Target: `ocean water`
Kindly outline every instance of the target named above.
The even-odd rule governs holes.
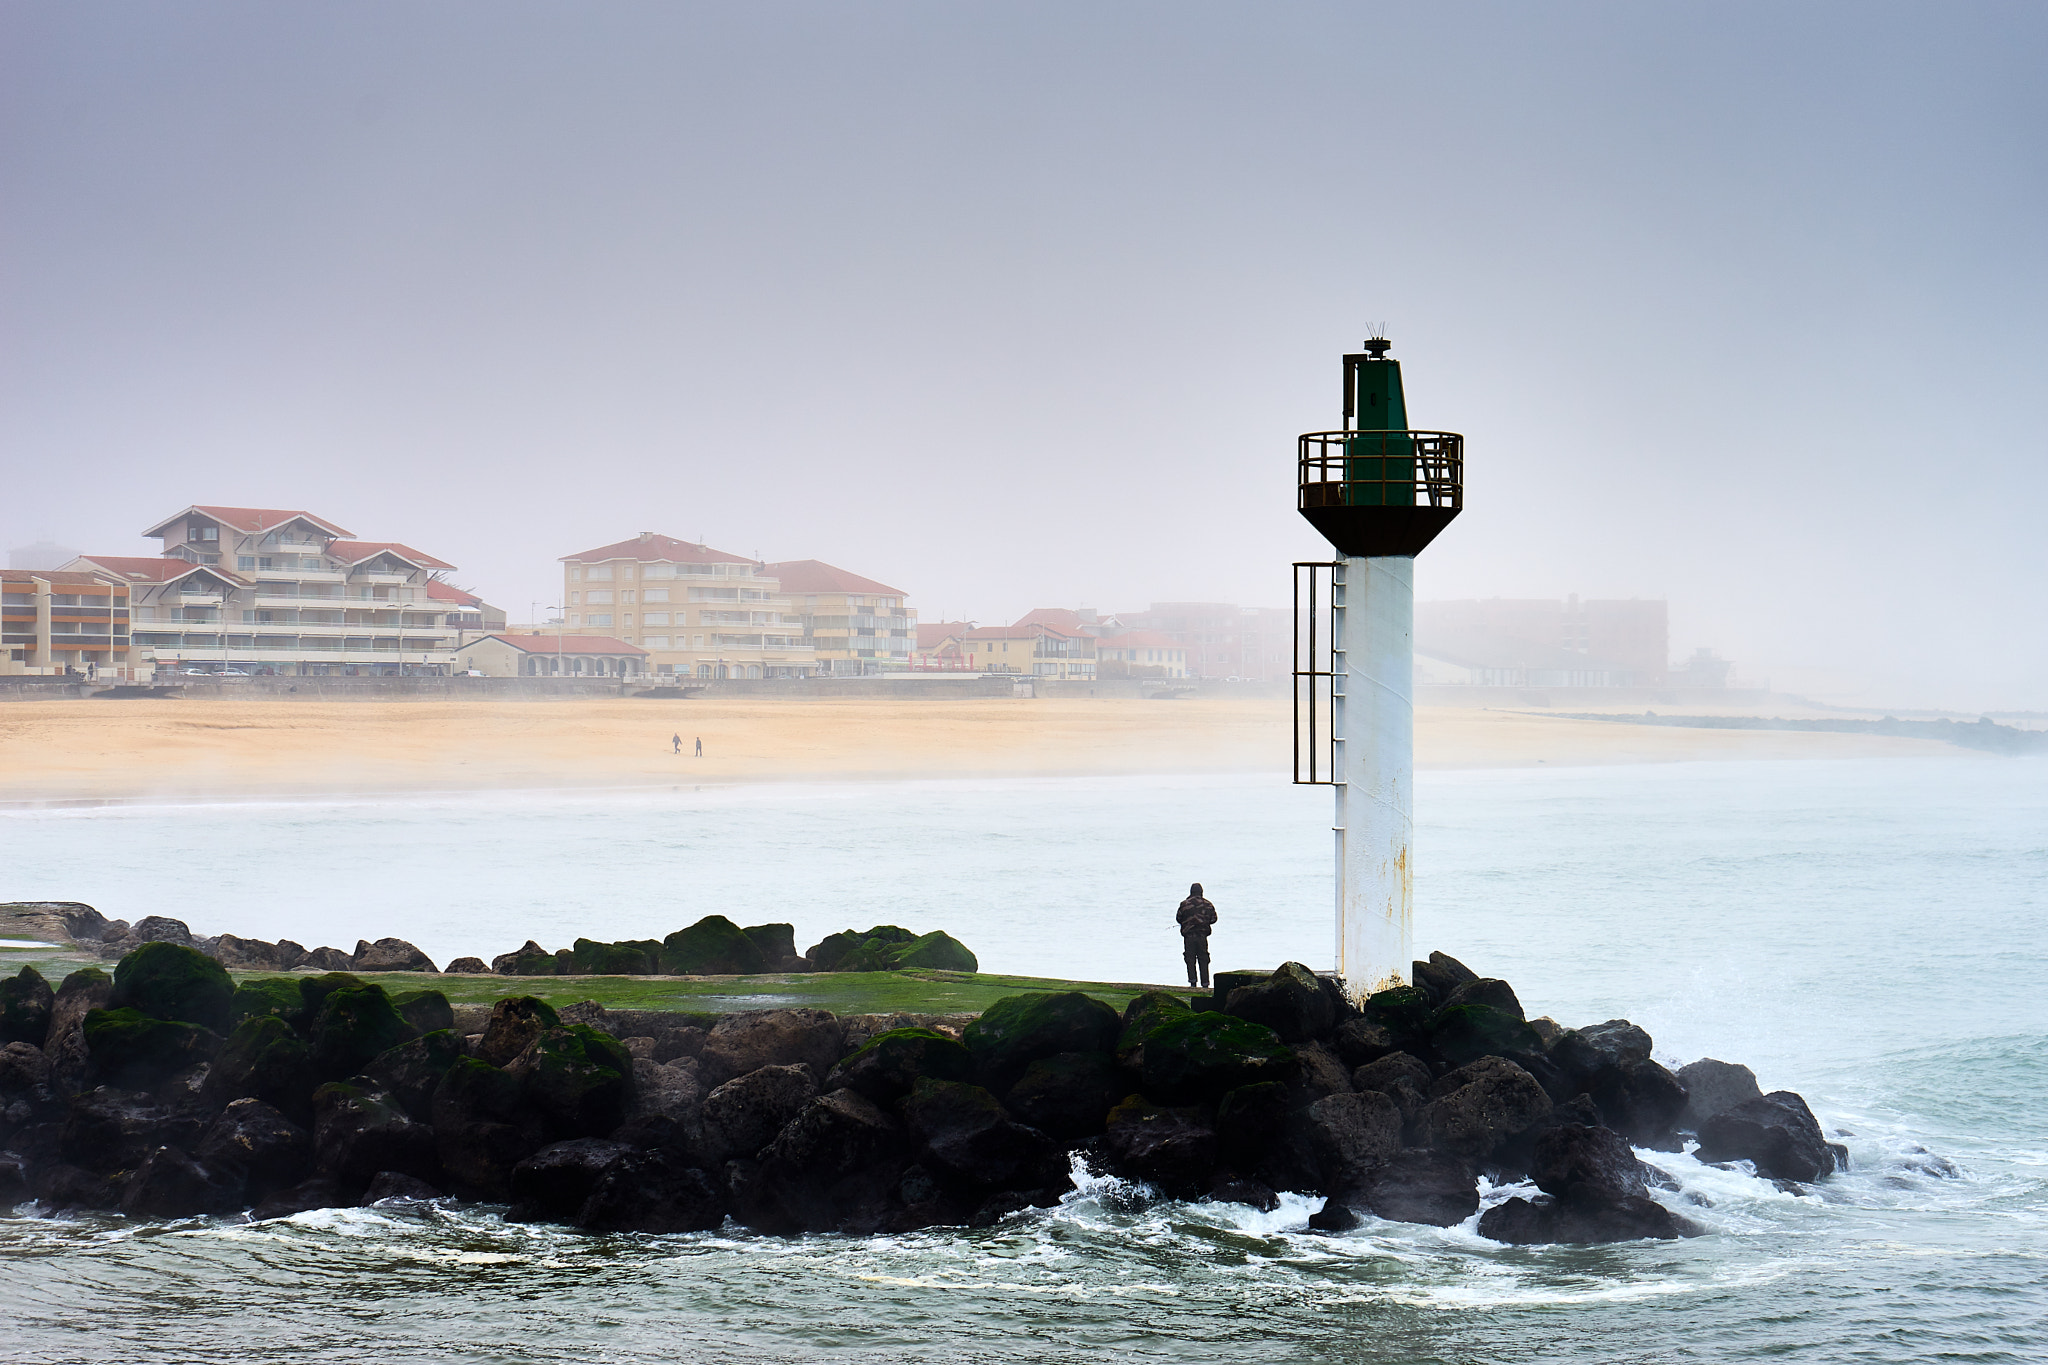
[[[136,1225],[114,1218],[0,1218],[0,1361],[1308,1360],[1392,1362],[2048,1360],[2048,763],[1963,757],[1424,774],[1418,797],[1418,950],[1439,947],[1514,983],[1527,1009],[1574,1024],[1625,1015],[1650,1029],[1667,1063],[1712,1055],[1753,1065],[1765,1087],[1798,1089],[1852,1155],[1853,1170],[1805,1190],[1647,1152],[1680,1186],[1661,1197],[1708,1232],[1695,1240],[1591,1248],[1506,1248],[1454,1229],[1375,1223],[1338,1238],[1306,1234],[1309,1200],[1273,1211],[1155,1200],[1146,1190],[1087,1178],[1065,1204],[987,1229],[874,1239],[596,1236],[502,1223],[493,1209],[434,1205],[318,1213],[256,1226],[218,1220]],[[879,921],[949,929],[996,971],[1171,982],[1179,968],[1170,910],[1196,878],[1220,905],[1217,966],[1330,961],[1328,792],[1239,777],[923,783],[0,813],[0,898],[82,898],[125,918],[172,913],[205,930],[339,944],[395,932],[440,958],[571,938],[658,934],[707,913],[796,923],[801,941]]]

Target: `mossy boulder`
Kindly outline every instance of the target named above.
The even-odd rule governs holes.
[[[1125,1094],[1128,1086],[1113,1058],[1106,1054],[1067,1052],[1033,1061],[1004,1097],[1005,1104],[1018,1119],[1064,1141],[1078,1141],[1103,1133],[1108,1112]]]
[[[431,1031],[380,1054],[369,1062],[364,1073],[382,1084],[416,1120],[431,1121],[433,1097],[443,1077],[464,1055],[462,1040],[450,1028]]]
[[[1194,1012],[1158,992],[1159,998],[1139,997],[1118,1041],[1118,1060],[1134,1075],[1145,1095],[1167,1104],[1212,1103],[1237,1087],[1290,1078],[1296,1067],[1295,1055],[1269,1026],[1217,1012]]]
[[[654,940],[624,941],[606,943],[578,937],[570,951],[574,975],[649,975],[658,971],[662,944]]]
[[[311,1122],[311,1093],[316,1083],[311,1048],[276,1014],[255,1014],[238,1024],[220,1049],[207,1076],[204,1092],[208,1105],[224,1105],[246,1097],[262,1101],[301,1123]]]
[[[756,945],[771,968],[796,955],[793,925],[786,923],[772,923],[745,927],[741,931]]]
[[[830,970],[841,973],[863,973],[884,972],[894,970],[895,965],[888,953],[888,946],[875,941],[858,945],[837,959],[836,965]]]
[[[1377,992],[1367,998],[1360,1009],[1364,1018],[1387,1029],[1402,1044],[1419,1040],[1427,1035],[1435,1005],[1434,998],[1426,989],[1404,985]]]
[[[602,1136],[624,1123],[632,1092],[633,1060],[616,1038],[586,1025],[574,1024],[544,1029],[505,1071],[522,1081],[528,1102],[544,1117],[551,1133],[558,1138]]]
[[[238,984],[231,1000],[230,1015],[236,1026],[252,1017],[273,1016],[290,1022],[301,1015],[303,1000],[298,977],[273,977],[246,980]]]
[[[494,960],[494,968],[501,974],[520,976],[551,976],[559,974],[560,963],[556,954],[542,948],[534,941],[528,940],[521,948]]]
[[[1430,1023],[1429,1048],[1445,1067],[1458,1068],[1487,1056],[1516,1059],[1543,1055],[1544,1050],[1538,1033],[1516,1014],[1490,1004],[1454,1004],[1438,1011]]]
[[[431,1111],[435,1148],[447,1177],[461,1192],[503,1198],[509,1191],[510,1170],[548,1141],[540,1115],[528,1106],[520,1079],[475,1057],[462,1057],[452,1065],[435,1090]]]
[[[314,1021],[318,1018],[327,996],[338,990],[364,987],[369,984],[359,977],[347,972],[336,971],[299,979],[300,1005],[298,1015],[292,1022],[302,1030],[309,1030]]]
[[[388,994],[378,985],[363,985],[335,990],[326,996],[310,1029],[315,1072],[325,1078],[344,1078],[360,1072],[373,1058],[417,1036],[419,1031],[398,1012]]]
[[[183,944],[159,941],[145,944],[123,957],[115,968],[112,1008],[133,1008],[156,1019],[189,1023],[217,1033],[225,1032],[230,1022],[235,983],[219,962]]]
[[[906,1127],[919,1144],[921,1156],[957,1180],[981,1189],[1037,1191],[1068,1184],[1062,1152],[1046,1134],[1016,1122],[990,1092],[977,1085],[921,1077],[900,1106]]]
[[[177,1072],[214,1057],[221,1045],[221,1037],[210,1030],[187,1021],[159,1019],[129,1005],[120,1008],[90,1011],[84,1018],[83,1033],[94,1067],[104,1081],[123,1088],[147,1090]]]
[[[965,972],[978,972],[978,960],[970,950],[943,931],[934,931],[891,949],[886,955],[892,966],[899,969],[916,968]]]
[[[424,989],[398,993],[392,996],[392,1004],[399,1014],[421,1034],[454,1028],[453,1008],[443,992]]]
[[[993,1089],[1007,1090],[1032,1062],[1062,1053],[1109,1053],[1118,1038],[1119,1020],[1113,1008],[1083,992],[1028,993],[999,999],[964,1030],[963,1041]]]
[[[915,942],[920,936],[894,925],[877,925],[864,932],[849,929],[829,936],[810,949],[806,956],[816,971],[887,970],[886,949]],[[862,947],[869,948],[873,960],[883,962],[882,966],[850,966],[843,960]]]
[[[759,947],[739,927],[723,916],[711,915],[686,928],[670,934],[663,940],[660,957],[661,973],[671,975],[739,975],[759,973],[768,970],[768,964]]]
[[[1309,967],[1291,961],[1282,965],[1266,980],[1233,989],[1225,999],[1224,1012],[1269,1026],[1286,1042],[1297,1044],[1328,1033],[1335,1026],[1337,1002]]]
[[[481,1038],[479,1053],[484,1061],[494,1066],[503,1066],[524,1051],[543,1030],[560,1025],[561,1019],[553,1007],[535,996],[504,997],[495,1002]]]
[[[882,1032],[833,1067],[825,1083],[825,1090],[848,1087],[884,1105],[908,1094],[920,1077],[954,1081],[971,1080],[977,1072],[973,1056],[961,1042],[926,1027],[905,1027]]]
[[[19,1041],[41,1049],[48,1035],[56,995],[47,980],[32,966],[24,965],[14,977],[0,979],[0,1045]]]
[[[389,1092],[359,1076],[348,1081],[324,1083],[314,1091],[313,1158],[315,1169],[350,1190],[361,1190],[382,1172],[392,1172],[430,1181],[439,1175],[432,1130],[412,1118]]]

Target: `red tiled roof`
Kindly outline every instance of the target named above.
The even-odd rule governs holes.
[[[166,584],[195,571],[214,573],[231,582],[245,584],[250,581],[217,565],[198,565],[178,557],[142,557],[87,555],[74,562],[86,563],[131,581]]]
[[[1063,638],[1077,638],[1083,633],[1073,629],[1063,629],[1042,623],[1033,623],[1028,625],[998,626],[978,628],[965,633],[965,638],[972,640],[1019,639],[1036,639],[1043,635],[1051,635]]]
[[[500,641],[523,653],[536,654],[614,654],[645,655],[647,651],[614,638],[577,635],[524,635],[492,634],[460,647],[467,648],[488,640]]]
[[[779,580],[782,590],[787,593],[847,593],[904,596],[904,591],[816,560],[802,560],[766,564],[763,573]]]
[[[1014,623],[1018,627],[1042,624],[1055,627],[1071,634],[1102,622],[1085,622],[1076,610],[1059,608],[1039,608],[1031,611]]]
[[[426,586],[426,595],[432,599],[473,606],[482,604],[482,600],[475,595],[438,580],[429,580]]]
[[[974,628],[971,622],[920,622],[917,628],[917,642],[920,649],[933,648],[949,638],[963,637]]]
[[[0,569],[0,577],[11,583],[25,583],[32,579],[45,581],[52,584],[70,584],[85,583],[106,584],[110,578],[117,578],[121,575],[106,571],[93,572],[85,571],[57,570]]]
[[[165,527],[195,512],[247,533],[273,529],[294,519],[302,518],[334,536],[347,537],[353,533],[333,523],[302,510],[286,509],[270,509],[193,505],[145,530],[142,535],[155,536]]]
[[[714,550],[699,544],[650,533],[603,547],[561,557],[562,562],[591,562],[615,559],[630,559],[660,562],[693,563],[753,563],[751,559]]]
[[[452,569],[456,567],[401,543],[393,542],[364,542],[348,540],[336,540],[328,548],[328,553],[348,564],[356,564],[382,553],[388,553],[421,567],[429,569]]]

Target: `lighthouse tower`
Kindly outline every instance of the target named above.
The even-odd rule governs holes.
[[[1340,555],[1334,562],[1296,565],[1308,573],[1309,595],[1305,654],[1297,640],[1297,710],[1304,678],[1308,686],[1308,780],[1335,786],[1337,972],[1354,998],[1406,982],[1411,959],[1413,782],[1413,569],[1415,558],[1462,509],[1463,437],[1455,433],[1409,429],[1399,361],[1388,358],[1389,342],[1377,337],[1343,359],[1343,429],[1303,434],[1299,439],[1299,511]],[[1319,690],[1327,699],[1328,763],[1319,762]],[[1327,645],[1319,645],[1320,599],[1328,605]],[[1317,590],[1320,575],[1327,575],[1327,597]]]

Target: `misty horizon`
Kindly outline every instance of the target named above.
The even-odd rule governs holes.
[[[1467,511],[1418,564],[1417,599],[1649,597],[1669,601],[1673,658],[1704,646],[1789,690],[1814,677],[1866,705],[2048,709],[2039,435],[2044,286],[2041,69],[2048,17],[2021,5],[1515,9],[899,7],[287,9],[200,6],[13,9],[0,18],[8,362],[0,387],[0,546],[52,539],[88,553],[148,553],[139,529],[192,503],[302,508],[460,565],[453,577],[519,617],[561,595],[559,557],[650,529],[772,561],[817,558],[902,588],[924,619],[1012,620],[1042,605],[1131,610],[1157,600],[1285,605],[1290,562],[1328,554],[1293,506],[1293,437],[1337,424],[1338,357],[1383,322],[1406,374],[1411,424],[1467,434]]]

